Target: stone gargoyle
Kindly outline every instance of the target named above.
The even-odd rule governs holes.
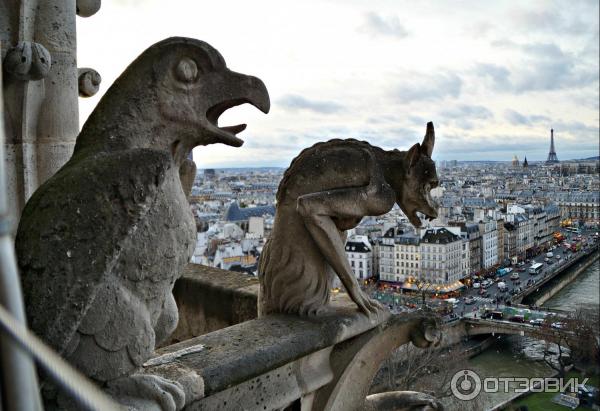
[[[330,269],[336,273],[351,298],[366,315],[376,315],[383,307],[363,293],[354,277],[345,253],[345,231],[358,225],[364,216],[376,216],[389,212],[396,202],[415,227],[422,226],[417,211],[432,219],[437,216],[437,209],[430,196],[430,190],[438,185],[435,163],[431,159],[434,142],[434,127],[430,121],[422,144],[417,143],[407,151],[386,151],[363,141],[336,139],[316,144],[302,151],[293,161],[286,171],[278,188],[276,214],[272,233],[261,254],[259,265],[260,292],[259,299],[259,316],[273,313],[318,314],[328,309],[331,284]]]
[[[174,283],[191,257],[195,244],[195,225],[179,174],[180,168],[194,146],[218,143],[239,146],[244,142],[235,135],[245,129],[245,124],[221,128],[218,124],[219,115],[234,106],[248,102],[267,114],[270,106],[269,95],[261,79],[229,71],[219,52],[203,41],[185,38],[169,38],[148,48],[126,69],[105,94],[83,127],[70,160],[31,197],[22,213],[16,243],[29,324],[36,333],[70,362],[116,397],[122,403],[135,408],[177,410],[195,399],[187,397],[180,383],[140,372],[142,364],[151,357],[156,346],[170,335],[178,322],[178,312],[172,293]],[[47,403],[58,402],[58,408],[63,409],[60,396],[51,390],[44,395]]]

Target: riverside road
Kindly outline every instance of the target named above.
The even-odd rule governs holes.
[[[580,235],[586,245],[578,251],[574,252],[566,248],[564,244],[569,243],[577,235],[573,234],[567,234],[565,243],[555,246],[551,251],[553,257],[547,257],[547,253],[542,253],[519,265],[512,266],[513,271],[501,277],[491,278],[485,286],[483,277],[480,281],[474,281],[472,285],[463,289],[460,296],[453,305],[451,317],[471,316],[482,308],[494,308],[498,306],[511,305],[512,298],[527,288],[534,290],[541,281],[558,271],[560,271],[573,260],[583,256],[598,248],[598,239],[593,237],[594,232],[586,231]],[[401,296],[396,292],[379,290],[374,293],[376,298],[384,303],[389,305],[392,311],[402,311],[407,308],[401,303],[410,298],[405,294]],[[542,264],[538,273],[530,273],[530,267],[537,263]],[[440,303],[444,300],[427,298],[426,305],[434,305]],[[413,293],[412,301],[418,301],[420,297]],[[498,285],[504,283],[504,287]]]

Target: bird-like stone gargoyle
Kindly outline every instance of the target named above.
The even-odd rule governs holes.
[[[134,408],[175,410],[192,401],[178,382],[140,372],[142,364],[151,357],[156,346],[168,337],[177,324],[178,314],[172,291],[174,283],[191,257],[195,244],[196,228],[179,174],[180,167],[194,146],[218,143],[239,147],[243,142],[236,136],[246,125],[223,127],[218,126],[219,115],[234,106],[248,102],[267,114],[270,106],[268,93],[261,79],[229,71],[219,52],[203,41],[185,38],[169,38],[148,48],[121,75],[103,97],[78,136],[73,156],[59,171],[36,191],[24,209],[16,238],[16,246],[23,283],[28,321],[34,331],[76,367],[116,396],[119,401]],[[45,401],[59,401],[58,408],[63,409],[60,397],[47,392]]]
[[[389,212],[396,202],[415,227],[422,226],[417,211],[432,219],[437,216],[437,209],[430,196],[430,190],[438,185],[435,165],[431,158],[434,142],[434,127],[430,121],[422,144],[417,143],[407,151],[385,151],[366,142],[352,139],[342,140],[336,139],[316,144],[300,153],[286,171],[278,188],[276,214],[272,233],[260,257],[259,270],[260,289],[259,302],[259,315],[273,313],[318,314],[328,309],[331,284],[329,272],[333,270],[338,276],[352,300],[356,303],[361,311],[370,316],[378,314],[383,307],[363,293],[354,277],[345,253],[345,231],[358,225],[363,217],[380,215]]]

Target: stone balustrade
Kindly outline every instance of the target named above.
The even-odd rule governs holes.
[[[179,311],[179,320],[178,325],[171,338],[171,343],[179,342],[246,321],[256,318],[257,314],[258,280],[243,273],[229,271],[197,264],[189,264],[186,268],[183,275],[176,281],[173,291]]]
[[[427,346],[432,339],[439,343],[439,333],[427,340],[427,329],[437,326],[428,313],[393,315],[387,314],[371,319],[360,313],[344,293],[333,297],[331,313],[318,317],[302,317],[290,315],[272,315],[256,319],[256,297],[258,289],[256,280],[242,274],[191,264],[176,285],[174,291],[180,311],[180,324],[174,337],[183,341],[162,348],[146,364],[146,372],[163,376],[183,384],[188,398],[195,398],[186,405],[186,410],[219,410],[234,409],[263,410],[284,409],[291,406],[304,410],[363,410],[371,382],[381,363],[396,348],[411,341]]]

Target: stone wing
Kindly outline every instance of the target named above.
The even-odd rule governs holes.
[[[36,191],[23,210],[16,240],[16,249],[22,281],[28,321],[32,330],[58,351],[63,354],[100,287],[104,285],[130,235],[136,230],[136,223],[142,220],[155,203],[168,170],[175,165],[168,153],[147,149],[132,149],[109,153],[103,153],[83,158],[73,157],[63,168]]]

